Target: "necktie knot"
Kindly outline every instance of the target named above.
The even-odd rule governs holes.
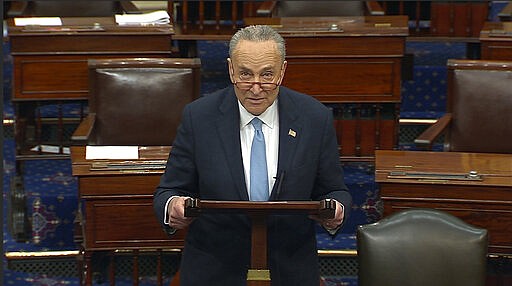
[[[262,121],[258,118],[256,117],[252,119],[250,123],[252,124],[256,131],[262,131]]]

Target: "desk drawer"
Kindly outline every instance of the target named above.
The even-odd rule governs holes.
[[[386,37],[386,36],[379,37],[373,36],[356,36],[334,37],[289,37],[285,36],[287,51],[286,50],[287,57],[292,56],[308,56],[323,57],[327,56],[346,57],[402,57],[405,50],[405,36]]]
[[[401,64],[400,58],[373,58],[347,59],[330,57],[320,58],[304,58],[287,56],[288,65],[287,68],[287,73],[282,84],[288,87],[310,95],[323,102],[400,102]]]
[[[13,67],[14,71],[13,84],[13,100],[36,100],[59,99],[88,99],[88,72],[87,61],[90,59],[136,57],[162,57],[158,54],[145,53],[143,54],[100,54],[96,55],[92,54],[74,55],[13,55],[14,64]]]
[[[147,198],[99,199],[87,199],[84,203],[85,215],[85,244],[87,249],[138,248],[182,248],[185,232],[179,231],[171,237],[166,234],[158,222],[153,210],[152,201],[152,197]]]
[[[512,60],[512,36],[511,39],[507,41],[501,41],[503,42],[495,41],[481,41],[481,58],[488,60]]]
[[[452,214],[470,224],[487,229],[489,233],[489,253],[512,255],[512,238],[509,232],[512,227],[512,201],[510,198],[511,188],[498,188],[486,186],[450,186],[430,185],[384,184],[380,183],[381,195],[384,207],[384,217],[407,208],[432,208],[441,210]]]

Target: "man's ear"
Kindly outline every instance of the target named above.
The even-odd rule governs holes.
[[[230,58],[227,58],[227,62],[228,66],[229,76],[232,83],[234,84],[235,80],[234,79],[234,70],[232,62]]]

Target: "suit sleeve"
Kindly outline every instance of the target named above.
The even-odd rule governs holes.
[[[330,112],[326,112],[323,132],[321,142],[322,147],[321,150],[318,170],[316,175],[314,195],[315,196],[314,200],[320,200],[328,198],[334,199],[341,203],[344,207],[344,222],[348,217],[352,202],[352,198],[344,182],[343,170],[339,160],[339,154],[337,140],[333,122],[332,114]]]
[[[182,120],[180,125],[167,162],[165,171],[161,178],[160,182],[155,191],[153,201],[154,210],[158,220],[162,225],[167,232],[169,227],[164,222],[164,217],[166,205],[169,198],[173,196],[182,196],[197,197],[197,174],[193,156],[194,140],[192,134],[192,117],[191,110],[188,105],[183,111]]]

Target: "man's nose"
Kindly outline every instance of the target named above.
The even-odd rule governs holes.
[[[254,82],[252,85],[251,89],[250,89],[253,94],[259,94],[262,90],[261,86],[261,82]]]

